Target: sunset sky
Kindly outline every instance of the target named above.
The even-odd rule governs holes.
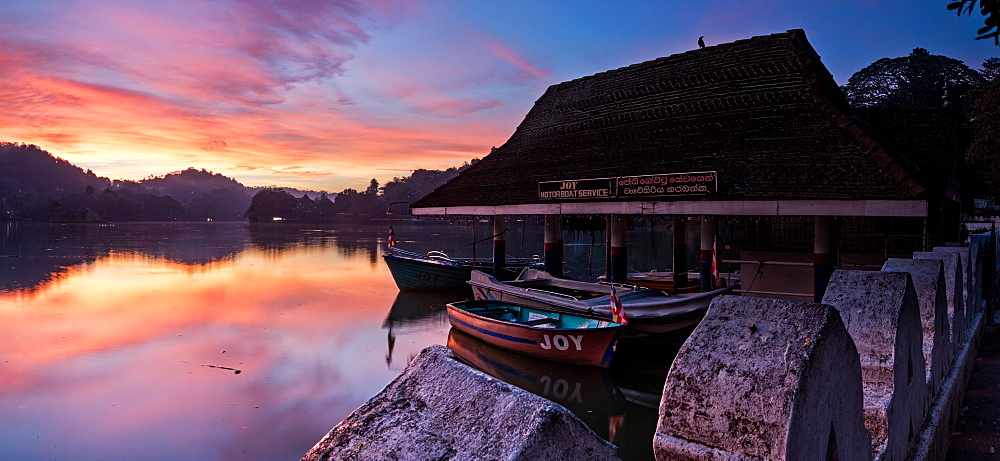
[[[364,189],[372,177],[382,182],[418,168],[444,169],[488,154],[491,147],[503,144],[548,85],[693,49],[699,35],[710,45],[801,27],[839,84],[878,58],[905,56],[915,47],[961,60],[977,70],[985,58],[1000,55],[992,41],[974,39],[983,17],[957,16],[945,8],[950,0],[755,1],[575,1],[220,0],[216,1],[0,0],[0,141],[32,143],[83,168],[113,179],[139,179],[192,167],[209,169],[251,186],[275,185],[336,192],[348,187]]]

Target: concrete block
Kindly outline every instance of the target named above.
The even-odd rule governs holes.
[[[855,346],[835,309],[826,305],[787,300],[730,296],[723,296],[713,301],[706,316],[680,349],[671,366],[664,388],[653,445],[657,460],[812,459],[869,459],[872,438],[864,425],[862,410],[861,366]]]
[[[965,296],[966,316],[966,325],[970,324],[974,314],[978,311],[978,304],[972,296],[972,292],[970,284],[970,279],[972,275],[970,269],[971,254],[968,247],[934,247],[932,251],[939,252],[950,252],[959,254],[962,268],[963,278],[963,291]]]
[[[336,426],[306,454],[303,460],[350,459],[476,460],[487,459],[527,460],[544,459],[617,459],[616,448],[599,437],[564,407],[487,375],[457,361],[445,346],[432,346],[423,350],[393,382]]]
[[[955,345],[960,344],[964,341],[968,327],[964,299],[964,277],[961,270],[960,256],[953,252],[914,252],[913,259],[938,259],[943,261],[944,268],[946,294],[948,303],[948,318],[951,323],[951,329],[950,342],[953,346],[952,359],[957,351]]]
[[[923,422],[927,395],[922,348],[922,328],[917,297],[910,276],[904,273],[838,270],[833,273],[822,302],[836,308],[858,350],[862,371],[865,424],[872,437],[872,460],[903,460]]]
[[[918,298],[923,334],[923,351],[928,388],[928,404],[937,393],[944,376],[947,372],[952,355],[950,343],[950,327],[947,321],[947,294],[944,281],[943,262],[939,260],[889,258],[882,268],[882,272],[900,272],[909,273]]]

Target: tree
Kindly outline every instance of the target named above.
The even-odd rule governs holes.
[[[975,101],[970,106],[969,117],[974,129],[971,143],[966,156],[971,167],[970,170],[975,172],[983,189],[982,193],[987,197],[996,200],[1000,200],[1000,82],[995,82],[978,94]]]
[[[886,107],[924,108],[941,106],[946,83],[949,95],[957,100],[971,90],[986,83],[985,78],[959,60],[939,55],[932,55],[924,48],[915,48],[909,56],[894,58],[882,58],[855,73],[843,88],[849,103],[857,107],[881,106]]]
[[[265,187],[252,197],[250,206],[244,214],[249,221],[255,223],[266,222],[270,222],[277,218],[292,218],[299,201],[288,192],[278,187]]]
[[[366,195],[374,196],[378,194],[379,186],[378,179],[372,178],[369,185],[365,192]]]
[[[993,38],[996,46],[1000,46],[1000,0],[961,0],[952,2],[947,5],[947,9],[952,10],[956,10],[959,17],[963,12],[967,13],[971,16],[978,1],[981,15],[985,17],[984,21],[985,27],[981,28],[976,32],[980,35],[976,39],[982,39]]]
[[[982,69],[978,72],[989,82],[997,82],[1000,75],[1000,58],[996,57],[986,58],[982,65]]]

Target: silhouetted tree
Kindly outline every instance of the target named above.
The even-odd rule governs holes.
[[[295,210],[298,204],[298,200],[288,192],[278,187],[266,187],[253,196],[251,203],[244,215],[250,222],[258,223],[263,222],[270,222],[277,218],[285,218],[294,219]]]
[[[985,27],[980,28],[977,32],[979,35],[976,39],[982,39],[993,38],[996,46],[1000,46],[1000,0],[958,0],[948,4],[946,9],[955,10],[960,17],[963,12],[972,15],[978,2],[981,15],[985,17],[984,21]]]
[[[1000,58],[996,57],[992,57],[986,59],[983,63],[980,73],[988,82],[997,82],[1000,75]]]
[[[852,75],[843,89],[849,103],[858,107],[876,106],[916,108],[937,107],[941,106],[946,81],[949,94],[957,100],[969,91],[986,83],[982,75],[965,65],[962,61],[939,55],[932,55],[924,48],[915,48],[909,56],[896,58],[882,58]]]
[[[973,130],[972,140],[966,156],[968,161],[982,188],[979,194],[995,200],[1000,200],[1000,81],[996,81],[979,93],[970,107],[969,116]]]

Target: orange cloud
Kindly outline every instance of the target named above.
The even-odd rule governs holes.
[[[389,105],[373,106],[371,96],[339,83],[356,51],[371,40],[372,32],[402,18],[410,6],[393,2],[249,2],[216,4],[156,5],[100,3],[95,5],[69,5],[62,15],[31,27],[16,24],[0,30],[0,61],[6,72],[0,83],[0,140],[34,143],[73,163],[112,178],[136,179],[194,166],[232,176],[248,185],[278,184],[336,191],[366,183],[380,168],[449,167],[486,154],[491,146],[502,143],[513,124],[477,115],[505,104],[497,98],[457,94],[448,88],[428,86],[415,81],[413,97],[393,108],[393,90],[376,97]],[[426,114],[442,117],[428,121]]]

